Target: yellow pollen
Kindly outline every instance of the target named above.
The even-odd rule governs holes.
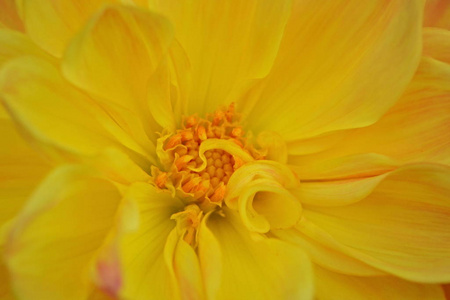
[[[247,144],[244,132],[234,111],[233,103],[228,108],[219,110],[203,119],[196,116],[190,116],[184,119],[183,126],[172,134],[161,137],[158,141],[161,150],[158,154],[164,164],[165,172],[160,171],[155,180],[155,185],[162,189],[170,187],[188,199],[193,199],[186,202],[196,202],[200,204],[204,202],[214,203],[220,205],[225,195],[227,184],[234,171],[245,163],[242,159],[227,152],[228,147],[216,141],[225,140],[232,145],[238,145],[245,154],[258,159],[257,151]],[[207,141],[208,148],[201,146]],[[217,148],[212,148],[217,144]]]

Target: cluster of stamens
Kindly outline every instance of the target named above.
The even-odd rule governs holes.
[[[165,162],[166,171],[154,170],[155,185],[162,189],[172,189],[186,197],[193,199],[198,202],[207,201],[213,203],[220,204],[224,197],[226,190],[226,186],[233,172],[243,164],[241,160],[220,147],[207,149],[201,153],[201,145],[206,141],[225,140],[235,144],[250,155],[255,156],[251,147],[247,147],[242,128],[238,125],[238,121],[234,111],[234,106],[230,105],[226,110],[219,110],[203,119],[196,116],[187,117],[184,121],[182,127],[173,134],[161,138],[162,153],[161,160]]]

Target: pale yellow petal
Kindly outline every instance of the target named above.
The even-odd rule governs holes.
[[[340,142],[335,144],[327,150],[312,155],[292,155],[288,162],[293,164],[301,179],[323,179],[367,176],[369,174],[376,175],[371,170],[387,171],[401,164],[420,162],[450,163],[450,84],[450,66],[444,63],[429,57],[424,57],[416,74],[405,93],[394,107],[374,125],[347,133]],[[353,170],[348,170],[349,166],[353,166]]]
[[[4,29],[0,29],[0,67],[4,65],[8,60],[21,56],[26,55],[31,55],[38,56],[44,58],[50,59],[50,56],[49,56],[35,44],[25,35],[21,33],[15,31]]]
[[[51,173],[33,195],[13,225],[5,249],[6,262],[10,270],[15,293],[21,298],[28,299],[83,299],[91,292],[92,286],[89,269],[93,258],[113,225],[120,197],[119,193],[111,183],[94,177],[85,168],[74,166],[66,166],[57,169]]]
[[[269,72],[276,54],[290,10],[291,1],[270,1],[264,0],[236,1],[214,1],[202,0],[198,1],[150,0],[150,8],[167,16],[174,25],[176,36],[185,50],[191,63],[192,71],[192,86],[189,101],[188,114],[212,112],[221,105],[234,100],[228,98],[234,89],[240,88],[240,85],[250,79],[264,77]]]
[[[450,30],[450,2],[446,0],[426,0],[424,19],[424,26],[431,27],[438,27],[448,29]]]
[[[368,197],[354,204],[329,208],[305,205],[303,213],[306,221],[297,228],[302,233],[337,251],[351,256],[379,269],[405,279],[427,283],[438,283],[450,281],[450,258],[448,254],[450,250],[450,206],[448,199],[450,192],[450,169],[444,166],[434,165],[411,165],[389,174],[373,191]]]
[[[377,121],[397,100],[412,77],[417,67],[421,51],[421,38],[422,0],[402,1],[380,1],[340,0],[323,2],[311,1],[296,1],[276,60],[268,78],[257,86],[254,93],[249,93],[237,101],[237,106],[247,114],[248,127],[256,131],[269,130],[276,131],[288,141],[316,136],[330,131],[367,126]],[[252,97],[258,98],[253,102]]]
[[[255,299],[313,299],[312,269],[309,260],[302,250],[291,245],[277,240],[260,237],[253,237],[234,214],[230,211],[225,211],[225,217],[212,214],[207,224],[220,245],[222,261],[222,272],[219,290],[216,299],[234,299],[238,300]]]
[[[130,117],[135,119],[146,133],[155,137],[155,132],[159,129],[150,113],[147,101],[148,81],[157,68],[161,60],[166,53],[173,39],[171,27],[167,20],[156,14],[136,7],[126,6],[107,6],[92,18],[71,42],[63,59],[63,74],[74,84],[84,90],[103,99],[111,104],[110,109],[129,111]],[[152,100],[165,101],[165,98]]]
[[[123,214],[121,222],[126,226],[123,232],[118,234],[119,254],[121,269],[122,284],[119,294],[125,299],[172,299],[176,292],[171,271],[164,258],[164,250],[170,233],[175,227],[175,221],[170,219],[171,215],[184,209],[182,203],[172,197],[167,193],[157,192],[153,186],[143,183],[132,184],[125,200],[137,206],[129,209],[136,212]]]
[[[373,190],[389,173],[385,173],[385,174],[374,176],[343,180],[317,181],[302,181],[299,187],[290,191],[304,204],[318,206],[340,206],[355,203],[363,199],[370,194]]]
[[[23,20],[25,25],[26,31],[35,42],[52,55],[60,57],[63,53],[69,41],[93,13],[100,8],[106,3],[117,2],[113,0],[81,0],[75,1],[57,0],[53,1],[41,0],[25,0],[22,7],[23,11]]]
[[[155,121],[163,128],[172,131],[181,125],[182,118],[186,113],[186,107],[188,94],[188,90],[190,85],[190,67],[188,59],[184,50],[178,42],[174,41],[170,47],[168,55],[160,64],[157,69],[150,77],[148,83],[148,107]]]
[[[340,249],[338,243],[333,243],[328,240],[326,244],[314,234],[308,236],[299,230],[274,230],[270,232],[278,238],[284,241],[292,243],[305,251],[316,265],[323,267],[329,270],[344,274],[362,276],[368,276],[385,275],[386,273],[369,265],[362,261],[352,257]],[[302,228],[304,230],[305,227],[311,226],[311,224],[306,225],[304,220],[302,220],[298,228]],[[315,233],[313,230],[309,231]]]
[[[69,152],[73,154],[93,154],[103,147],[114,144],[112,138],[96,120],[97,116],[92,113],[99,109],[83,94],[74,88],[61,77],[57,69],[49,63],[39,59],[30,57],[22,57],[9,62],[2,70],[0,74],[0,94],[7,108],[15,120],[28,132],[45,146],[54,146],[60,150]]]
[[[169,270],[173,274],[175,291],[174,290],[175,298],[184,300],[197,299],[205,299],[204,288],[202,277],[202,272],[196,251],[191,246],[191,245],[184,241],[182,236],[179,236],[176,229],[173,229],[168,238],[165,249],[165,257]]]
[[[393,277],[361,277],[344,275],[326,270],[319,267],[315,267],[316,295],[317,299],[326,300],[344,299],[361,300],[446,300],[440,285],[430,285],[414,283],[406,281]]]

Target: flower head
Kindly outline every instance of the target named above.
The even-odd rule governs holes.
[[[2,135],[0,209],[0,296],[23,299],[362,299],[444,299],[450,282],[450,146],[450,106],[449,5],[444,1],[396,0],[296,1],[125,0],[1,0],[0,7],[0,128]]]

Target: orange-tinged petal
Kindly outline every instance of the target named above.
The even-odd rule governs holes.
[[[422,1],[414,0],[377,1],[342,0],[323,3],[314,1],[296,1],[290,20],[287,25],[277,58],[269,75],[254,91],[236,102],[247,115],[248,126],[257,131],[266,130],[276,131],[288,141],[316,136],[329,131],[367,126],[374,123],[396,102],[415,72],[421,52],[421,25]],[[248,99],[253,96],[259,97],[255,101]]]
[[[350,132],[338,143],[327,150],[315,154],[290,157],[289,163],[293,164],[301,179],[323,179],[332,178],[359,177],[370,170],[375,169],[383,170],[379,168],[381,160],[384,160],[385,170],[400,164],[422,162],[450,163],[450,84],[450,66],[444,63],[429,57],[424,57],[417,73],[405,93],[397,104],[376,124]],[[366,164],[362,164],[361,157],[365,157]],[[349,166],[354,166],[353,170],[347,171]]]
[[[344,275],[326,270],[316,266],[315,271],[316,293],[317,299],[330,300],[341,299],[364,300],[383,300],[387,299],[398,300],[445,300],[445,297],[439,285],[430,285],[414,283],[406,281],[393,277],[361,277]]]
[[[276,54],[290,10],[291,1],[259,1],[255,0],[243,1],[204,1],[149,0],[150,8],[167,16],[174,25],[177,38],[185,50],[191,63],[192,71],[192,85],[188,110],[189,114],[197,113],[202,114],[217,109],[220,105],[233,100],[228,98],[232,92],[249,79],[265,77],[269,71]]]
[[[10,276],[8,271],[6,267],[3,263],[0,263],[0,299],[3,300],[15,300],[13,292],[11,288]]]
[[[7,28],[8,28],[19,31],[23,31],[24,29],[24,25],[20,17],[18,9],[17,10],[16,0],[2,0],[0,3],[0,28],[3,26]]]
[[[450,250],[450,206],[448,199],[450,192],[450,169],[444,166],[436,165],[411,165],[391,173],[378,185],[368,197],[354,204],[337,207],[321,207],[305,205],[303,213],[305,217],[304,222],[297,228],[300,232],[337,251],[351,256],[381,270],[406,279],[426,283],[438,283],[450,281],[450,258],[448,254]]]
[[[14,291],[20,298],[57,299],[84,299],[92,290],[89,268],[94,257],[113,225],[120,197],[116,188],[109,182],[93,177],[86,168],[75,166],[63,166],[51,173],[33,195],[19,216],[12,224],[5,251],[6,262],[11,274]]]
[[[117,2],[113,0],[80,0],[76,1],[56,0],[52,1],[42,0],[27,0],[23,2],[23,21],[25,25],[26,31],[32,39],[46,51],[55,56],[60,57],[63,53],[69,41],[73,36],[81,27],[92,14],[106,3]]]
[[[423,37],[424,41],[423,42],[424,44],[423,55],[428,56],[440,61],[450,64],[450,31],[445,29],[437,28],[424,28]]]
[[[444,284],[446,285],[442,285],[443,290],[447,300],[450,299],[450,284]]]
[[[249,299],[313,299],[312,269],[309,260],[300,248],[295,248],[288,244],[277,240],[263,237],[253,237],[243,225],[232,211],[226,210],[225,217],[218,215],[211,215],[207,223],[208,226],[220,245],[222,261],[222,271],[219,290],[215,299],[236,299],[240,300]]]
[[[167,52],[172,40],[172,29],[167,20],[160,16],[136,7],[126,6],[107,6],[92,18],[77,36],[72,40],[63,59],[63,74],[75,85],[114,104],[124,110],[130,111],[139,122],[146,133],[153,136],[158,128],[151,115],[147,102],[148,87],[147,83],[152,73],[154,73],[163,57]],[[167,99],[156,99],[162,101]]]
[[[448,29],[450,30],[450,2],[446,0],[426,0],[424,19],[424,26],[429,27],[438,27]]]

